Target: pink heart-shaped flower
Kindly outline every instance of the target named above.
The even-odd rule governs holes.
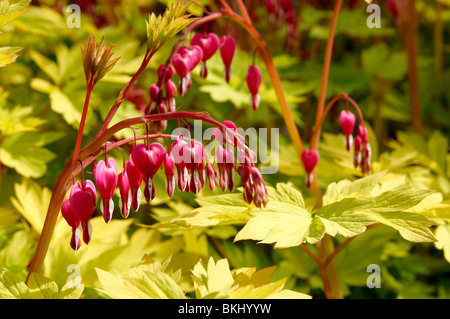
[[[95,183],[101,197],[109,199],[113,197],[115,189],[117,185],[117,181],[118,175],[116,162],[113,158],[109,158],[107,161],[101,160],[97,163],[94,174]]]
[[[197,45],[202,49],[203,53],[202,61],[206,61],[210,59],[219,48],[220,46],[220,40],[218,36],[214,33],[206,33],[208,34],[200,33],[196,33],[193,37],[190,42],[192,46]]]
[[[147,147],[146,145],[142,144],[137,145],[133,150],[131,156],[134,163],[140,171],[144,176],[152,178],[156,173],[163,163],[165,156],[165,149],[160,143],[154,142]]]
[[[351,135],[353,132],[356,119],[354,114],[350,111],[346,110],[342,110],[340,113],[339,118],[339,122],[342,130],[345,135]]]
[[[89,221],[95,208],[97,197],[94,183],[90,180],[86,180],[83,184],[77,183],[72,187],[69,198],[70,200],[70,206],[74,213],[81,222]]]
[[[315,150],[304,150],[301,155],[301,157],[306,173],[309,174],[313,171],[319,160],[319,153]]]
[[[178,53],[173,56],[172,61],[173,66],[176,72],[180,78],[184,78],[187,76],[191,69],[191,60],[188,55],[183,55],[179,53]]]

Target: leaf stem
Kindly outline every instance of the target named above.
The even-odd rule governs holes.
[[[316,263],[318,266],[321,262],[321,260],[306,246],[304,245],[306,244],[302,244],[298,246],[307,253]]]

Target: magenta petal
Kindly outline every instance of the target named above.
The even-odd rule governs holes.
[[[196,33],[190,41],[191,45],[198,45],[203,51],[203,56],[202,60],[205,61],[209,60],[219,48],[220,46],[220,40],[218,36],[214,33],[202,34],[204,33]]]
[[[305,170],[308,175],[313,171],[319,160],[319,153],[315,150],[304,150],[301,155],[301,157]]]
[[[132,200],[131,205],[134,212],[137,212],[139,209],[142,197],[142,193],[139,187],[135,188],[136,187],[132,187],[131,190]]]
[[[142,173],[140,171],[133,161],[132,157],[131,155],[126,165],[126,171],[128,178],[129,184],[131,188],[139,188],[142,183],[143,177]]]
[[[354,126],[356,121],[355,116],[352,112],[346,110],[342,110],[340,113],[339,118],[339,122],[342,130],[345,135],[349,135],[353,133]]]
[[[234,55],[236,47],[236,43],[234,38],[231,36],[222,35],[221,39],[221,43],[220,52],[222,60],[225,66],[230,66],[232,62]]]
[[[249,90],[252,95],[257,95],[259,90],[259,88],[262,82],[262,78],[260,70],[258,66],[255,65],[251,65],[248,67],[246,80],[247,84]]]
[[[137,167],[145,177],[153,177],[156,173],[163,163],[165,155],[165,149],[160,143],[154,142],[148,146],[148,150],[146,145],[142,144],[137,145],[133,150],[132,153],[133,160]]]
[[[132,199],[131,192],[131,188],[128,193],[127,196],[122,196],[119,202],[119,203],[121,214],[123,218],[127,218],[129,216],[131,205]]]
[[[107,164],[105,161],[101,160],[97,163],[94,174],[95,183],[99,192],[101,197],[109,199],[113,197],[114,193],[117,183],[118,174],[117,173],[117,164],[113,158],[109,158]]]
[[[102,201],[101,212],[102,210],[103,217],[106,223],[108,223],[111,221],[114,209],[114,203],[112,199],[111,198],[107,199],[108,198],[103,198]]]
[[[95,208],[95,199],[92,194],[92,192],[88,190],[84,190],[81,188],[81,184],[77,183],[72,188],[69,199],[70,199],[70,205],[73,211],[77,217],[80,221],[86,221],[90,219]]]
[[[88,221],[81,223],[83,238],[83,242],[84,240],[85,244],[89,244],[90,241],[92,236],[92,226],[90,222]]]
[[[70,227],[77,228],[80,224],[81,223],[80,221],[73,211],[70,205],[70,200],[68,199],[66,199],[63,204],[61,210],[62,215]]]
[[[179,77],[182,78],[186,77],[186,76],[190,69],[189,62],[188,58],[184,57],[183,57],[179,54],[175,54],[173,58],[172,59],[172,63]]]

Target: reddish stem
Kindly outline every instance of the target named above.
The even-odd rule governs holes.
[[[94,86],[92,85],[88,82],[87,85],[87,90],[84,105],[82,114],[76,140],[73,157],[72,158],[72,165],[74,165],[78,159],[84,128],[87,115],[87,112],[89,104],[91,94],[93,90]]]

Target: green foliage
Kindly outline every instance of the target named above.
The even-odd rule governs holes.
[[[69,284],[64,285],[60,290],[55,282],[35,273],[31,274],[27,284],[19,279],[16,275],[7,269],[3,268],[0,268],[0,297],[3,299],[78,299],[81,295],[84,288],[82,284],[77,288],[70,287]]]
[[[250,299],[277,298],[306,299],[310,296],[283,288],[286,280],[284,279],[269,283],[275,270],[275,266],[256,271],[256,268],[241,268],[230,271],[227,259],[221,259],[216,262],[210,257],[206,269],[200,261],[193,267],[191,276],[194,284],[195,295],[196,299],[228,298],[235,299],[245,298]],[[168,298],[183,299],[187,297],[179,285],[181,270],[174,271],[168,267],[171,259],[168,259],[161,264],[146,256],[138,266],[130,268],[128,276],[116,275],[97,269],[102,291],[112,298],[119,298],[164,299]]]
[[[146,21],[147,27],[147,50],[150,52],[155,52],[179,32],[185,28],[195,20],[195,18],[191,18],[185,14],[192,2],[192,1],[183,0],[181,1],[175,1],[170,3],[164,15],[157,17],[154,13],[150,14],[148,21]]]
[[[0,28],[1,28],[26,12],[28,10],[24,10],[30,2],[30,0],[25,0],[15,1],[11,4],[9,0],[5,0],[0,3]],[[22,49],[18,47],[0,47],[0,68],[8,65],[16,61],[18,56],[17,52]]]

